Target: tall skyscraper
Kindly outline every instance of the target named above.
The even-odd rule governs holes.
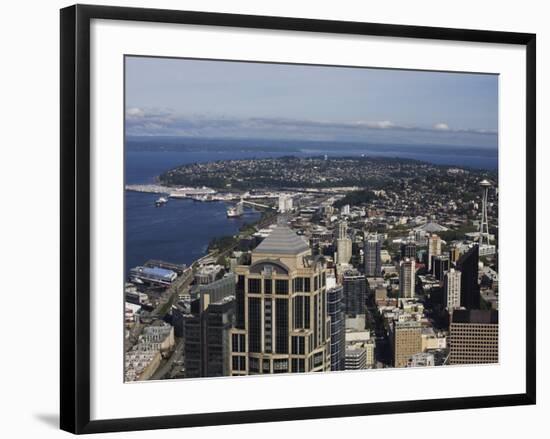
[[[415,259],[416,257],[416,253],[417,249],[416,244],[414,241],[408,241],[401,244],[400,252],[401,256],[401,259],[407,258],[411,259]]]
[[[461,271],[461,298],[460,305],[468,309],[479,309],[480,305],[480,290],[478,281],[479,259],[479,245],[473,245],[466,253],[461,256],[457,263],[457,269]]]
[[[236,289],[236,326],[232,331],[232,345],[231,374],[236,375],[323,371],[330,371],[330,320],[327,314],[326,289],[326,266],[323,256],[313,256],[307,242],[286,225],[280,224],[252,251],[250,265],[238,265],[235,270],[238,279]]]
[[[460,257],[460,250],[457,246],[453,246],[449,251],[449,258],[452,263],[456,263]]]
[[[359,273],[356,269],[345,271],[342,282],[344,301],[344,307],[346,315],[353,316],[364,314],[365,310],[367,294],[367,282],[365,276]]]
[[[450,264],[449,257],[446,255],[440,255],[438,256],[434,256],[432,260],[432,273],[435,277],[437,279],[442,283],[444,279],[445,272],[449,270]]]
[[[427,240],[426,233],[425,231],[421,229],[417,229],[414,233],[414,238],[417,245],[421,245],[422,246],[427,244]]]
[[[460,308],[461,279],[461,272],[452,268],[448,271],[447,271],[444,277],[444,305],[449,312],[452,313],[454,309]]]
[[[220,280],[200,288],[199,295],[191,304],[191,314],[184,317],[184,352],[185,378],[213,377],[230,375],[230,366],[231,350],[229,334],[234,323],[235,309],[235,275],[230,275]]]
[[[371,235],[367,237],[365,242],[364,253],[365,275],[369,277],[376,277],[381,276],[381,241],[377,235]]]
[[[343,296],[343,286],[339,285],[327,290],[327,311],[330,318],[330,342],[331,370],[334,371],[345,370],[345,318]]]
[[[341,221],[338,223],[337,230],[337,238],[339,239],[343,239],[347,237],[347,222],[345,221]]]
[[[498,363],[499,359],[498,352],[498,311],[492,310],[455,310],[452,315],[452,319],[450,327],[450,347],[449,364],[471,364]]]
[[[428,239],[428,271],[432,272],[432,257],[441,255],[441,238],[435,234],[431,234]]]
[[[342,221],[338,224],[337,253],[337,262],[340,264],[347,264],[350,262],[352,254],[352,243],[351,239],[347,235],[347,221]]]
[[[399,287],[399,298],[413,298],[415,295],[415,284],[416,276],[415,260],[407,259],[402,260],[400,264]]]
[[[406,367],[409,361],[413,356],[415,354],[422,352],[422,347],[421,324],[415,321],[409,321],[401,322],[395,321],[393,327],[392,335],[393,343],[394,367]]]

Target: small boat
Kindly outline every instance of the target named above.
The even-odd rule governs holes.
[[[236,206],[227,208],[227,217],[230,218],[236,218],[242,216],[244,211],[242,202],[239,202]]]
[[[166,204],[168,200],[164,197],[160,197],[155,201],[155,205],[156,207],[160,207]]]

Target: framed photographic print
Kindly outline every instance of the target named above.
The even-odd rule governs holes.
[[[87,433],[535,404],[535,42],[533,34],[274,17],[77,5],[61,10],[61,428],[74,433]]]

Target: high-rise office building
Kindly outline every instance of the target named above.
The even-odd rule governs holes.
[[[435,234],[431,234],[428,239],[428,271],[432,272],[432,257],[441,255],[441,238]]]
[[[359,273],[356,269],[345,271],[342,281],[344,301],[344,308],[346,315],[353,316],[364,314],[365,310],[367,295],[367,282],[365,276]]]
[[[415,354],[422,352],[422,347],[421,324],[415,321],[405,321],[403,322],[395,321],[393,325],[392,338],[393,343],[394,367],[406,367],[409,361],[413,356]]]
[[[238,265],[235,270],[237,276],[236,295],[236,325],[232,332],[231,374],[236,375],[323,371],[330,371],[330,319],[327,314],[326,289],[326,265],[323,256],[313,256],[307,242],[286,225],[280,224],[252,251],[250,265]]]
[[[432,273],[436,279],[437,279],[442,283],[444,279],[445,272],[449,271],[450,263],[448,255],[440,255],[438,256],[434,256],[432,260]]]
[[[498,311],[492,310],[455,310],[452,315],[452,319],[450,327],[450,347],[449,364],[473,364],[498,363],[499,359],[498,352]]]
[[[365,275],[369,277],[377,277],[381,276],[381,242],[380,238],[376,235],[369,235],[365,241],[364,252]]]
[[[345,318],[343,296],[343,286],[337,285],[327,290],[327,312],[330,319],[330,342],[331,370],[334,371],[344,370],[345,366]]]
[[[447,271],[444,277],[444,305],[449,312],[452,313],[454,309],[460,308],[461,277],[461,272],[452,268],[448,271]]]
[[[230,332],[234,323],[235,311],[235,275],[230,275],[206,286],[201,286],[197,298],[191,302],[191,314],[184,316],[184,352],[185,378],[230,376],[230,361],[231,355]]]
[[[461,256],[457,263],[457,268],[461,273],[461,306],[470,309],[479,309],[480,305],[480,291],[478,279],[479,263],[479,245],[473,245],[466,253]]]
[[[337,230],[337,239],[343,239],[347,237],[347,222],[345,221],[341,221],[338,223]]]
[[[423,246],[427,244],[427,238],[426,233],[424,230],[420,229],[416,229],[414,233],[414,238],[417,245]]]
[[[205,293],[210,294],[211,301],[218,301],[225,297],[235,295],[235,287],[236,279],[234,273],[230,273],[219,279],[209,284],[203,285],[198,285],[197,291],[198,297]]]
[[[347,222],[342,221],[338,224],[337,245],[337,262],[340,264],[347,264],[350,262],[352,254],[352,242],[347,233]]]
[[[452,263],[456,263],[460,257],[460,250],[458,246],[453,246],[449,251],[449,258],[451,262]]]
[[[413,298],[415,295],[415,288],[416,274],[415,261],[407,258],[400,262],[399,287],[399,298]]]
[[[401,244],[400,251],[401,259],[409,258],[410,259],[415,259],[416,257],[417,247],[415,242],[413,241],[408,241]]]

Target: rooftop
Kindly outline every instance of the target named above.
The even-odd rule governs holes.
[[[432,233],[435,232],[447,231],[449,229],[448,228],[434,222],[429,222],[417,228],[417,230],[421,230],[423,231]]]
[[[158,267],[143,267],[139,266],[131,270],[143,275],[148,276],[153,276],[159,278],[170,280],[176,274],[174,271]]]
[[[452,323],[459,323],[482,324],[498,324],[498,311],[494,310],[472,310],[463,309],[459,310],[454,310],[452,317]]]
[[[278,224],[273,230],[268,237],[263,240],[255,249],[254,253],[280,254],[291,255],[297,255],[309,250],[309,245],[302,237],[297,235],[293,230],[286,225]]]

